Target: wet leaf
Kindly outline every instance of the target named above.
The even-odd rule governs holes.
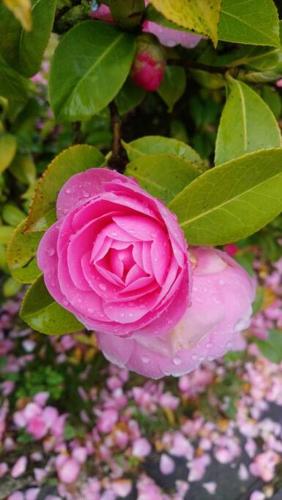
[[[189,243],[197,245],[223,245],[247,237],[260,229],[277,216],[282,211],[282,148],[264,150],[248,154],[207,171],[192,182],[170,202],[169,207],[176,214]]]

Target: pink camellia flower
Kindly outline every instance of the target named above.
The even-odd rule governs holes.
[[[138,40],[137,49],[134,62],[131,71],[131,77],[135,84],[140,87],[149,92],[154,92],[159,88],[164,77],[166,64],[163,48],[159,44],[151,35],[141,35]]]
[[[147,350],[156,337],[166,332],[175,326],[183,315],[189,302],[189,266],[186,241],[174,215],[159,201],[140,188],[136,182],[116,172],[103,168],[93,168],[83,173],[76,174],[67,181],[60,192],[57,201],[57,211],[58,221],[47,230],[40,243],[37,256],[39,267],[43,271],[46,287],[53,298],[66,309],[73,313],[87,328],[102,332],[109,342],[105,347],[107,355],[109,346],[114,344],[114,351],[121,364],[126,357],[127,345],[130,352],[140,334],[141,344],[145,342]],[[119,354],[118,336],[127,337],[134,334],[133,344],[129,341]]]
[[[157,37],[160,43],[165,46],[170,47],[174,47],[179,44],[185,48],[191,49],[197,46],[203,37],[200,35],[189,32],[179,29],[168,28],[150,20],[145,20],[142,25],[142,31],[145,33],[149,33]],[[90,17],[109,23],[115,23],[111,13],[110,9],[107,5],[102,3],[98,8],[90,11]],[[145,0],[146,7],[149,3],[149,0]]]
[[[161,44],[168,47],[174,47],[180,45],[187,49],[191,49],[197,46],[203,37],[200,35],[181,30],[165,27],[155,22],[148,20],[144,20],[142,27],[142,31],[145,33],[150,33],[156,36]]]
[[[191,303],[186,309],[185,313],[177,325],[170,328],[166,334],[150,336],[134,334],[129,338],[113,337],[99,333],[97,335],[99,345],[104,354],[111,362],[127,368],[145,376],[157,379],[167,375],[179,376],[192,371],[204,360],[211,360],[221,356],[237,344],[237,339],[241,332],[248,327],[252,311],[251,304],[254,299],[255,291],[253,282],[245,270],[235,262],[232,258],[222,251],[206,248],[196,248],[191,251],[191,258],[193,262]]]

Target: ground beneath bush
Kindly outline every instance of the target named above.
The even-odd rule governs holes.
[[[206,500],[213,498],[220,500],[247,500],[282,499],[282,365],[271,361],[262,355],[254,336],[264,338],[270,329],[280,330],[282,326],[281,296],[282,284],[282,261],[268,268],[263,262],[257,261],[255,265],[262,292],[255,317],[246,338],[248,343],[242,352],[230,354],[218,362],[211,362],[202,366],[192,374],[176,379],[169,378],[161,381],[150,381],[108,364],[97,350],[94,336],[83,332],[74,336],[65,335],[59,338],[49,338],[31,331],[18,320],[18,300],[6,302],[1,308],[0,329],[1,380],[0,439],[0,499],[19,500],[67,499],[74,500],[112,500],[121,498],[144,500]]]

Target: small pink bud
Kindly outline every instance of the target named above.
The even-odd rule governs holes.
[[[149,35],[141,35],[138,42],[136,57],[131,70],[131,76],[135,84],[140,87],[149,92],[155,92],[160,86],[164,76],[166,64],[163,50],[160,44]]]

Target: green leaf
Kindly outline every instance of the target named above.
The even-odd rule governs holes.
[[[20,183],[24,184],[33,185],[36,179],[36,168],[32,156],[28,154],[16,154],[16,155],[9,168],[9,170],[12,174]]]
[[[77,319],[69,312],[57,304],[49,294],[45,286],[43,277],[41,275],[29,289],[26,294],[23,301],[20,313],[20,316],[30,327],[39,332],[51,335],[64,334],[80,331],[83,327]]]
[[[154,196],[158,197],[167,203],[171,200],[188,184],[199,175],[199,171],[191,161],[182,159],[172,155],[159,154],[161,155],[150,155],[142,156],[127,165],[126,170],[126,174],[135,178],[143,188],[150,192]]]
[[[7,249],[7,260],[10,271],[13,277],[18,281],[22,283],[31,283],[41,274],[36,262],[35,256],[39,242],[43,235],[43,233],[30,232],[25,234],[24,230],[26,222],[24,220],[15,230],[9,242]]]
[[[273,88],[269,86],[264,86],[261,91],[261,95],[264,101],[265,101],[272,111],[276,119],[279,119],[282,109],[282,100],[278,91],[277,91]]]
[[[165,17],[169,20],[181,26],[186,28],[208,36],[212,39],[215,45],[216,45],[218,37],[217,33],[220,11],[221,0],[151,0],[151,4]]]
[[[166,69],[164,78],[158,92],[161,97],[168,106],[168,111],[172,112],[173,108],[176,103],[182,96],[185,91],[186,85],[186,74],[185,69],[177,66],[167,66]]]
[[[6,279],[3,285],[2,291],[5,298],[13,297],[14,296],[19,293],[20,290],[22,285],[20,284],[11,277],[10,277]]]
[[[120,91],[116,97],[115,101],[118,108],[119,113],[122,115],[126,114],[140,104],[143,100],[146,94],[146,93],[141,87],[137,87],[129,77]]]
[[[0,57],[0,95],[8,100],[8,117],[13,120],[17,115],[23,108],[27,101],[29,96],[30,84],[28,80],[23,77],[12,68]]]
[[[280,363],[282,360],[282,330],[270,330],[268,336],[266,340],[255,339],[255,342],[258,346],[263,355],[273,363]]]
[[[15,205],[11,203],[8,203],[4,205],[2,212],[2,217],[4,222],[9,225],[15,227],[19,224],[25,219],[26,215],[26,214]]]
[[[63,38],[57,48],[52,61],[49,89],[51,105],[57,117],[61,120],[84,120],[98,113],[104,108],[115,98],[125,81],[129,73],[135,53],[135,38],[130,34],[123,32],[112,26],[101,22],[85,21],[72,28]]]
[[[203,163],[198,153],[185,143],[175,139],[159,136],[145,136],[126,144],[128,143],[123,142],[123,146],[125,147],[129,160],[133,161],[141,156],[145,155],[158,154],[171,154],[183,159],[191,161],[197,163]]]
[[[240,2],[232,0],[222,0],[222,3],[218,33],[219,40],[230,42],[254,45],[265,45],[279,47],[279,21],[277,9],[273,0],[244,0]]]
[[[16,138],[12,135],[8,133],[4,133],[4,134],[0,136],[0,173],[1,173],[9,166],[13,159],[15,155],[17,147],[17,143]]]
[[[259,95],[247,85],[245,83],[229,78],[229,84],[230,92],[223,110],[218,131],[216,143],[215,163],[220,164],[231,159],[241,156],[246,153],[262,149],[278,147],[281,145],[281,138],[279,126],[271,110]]]
[[[22,25],[25,30],[30,31],[32,26],[31,4],[31,0],[3,0],[5,6],[12,12],[16,19],[20,20],[19,21]]]
[[[14,227],[4,225],[0,225],[0,245],[8,243],[14,231]]]
[[[0,4],[0,32],[5,33],[5,36],[0,36],[0,52],[8,64],[25,76],[31,76],[39,70],[44,51],[48,42],[54,19],[56,4],[56,0],[32,0],[32,29],[26,32],[19,22],[14,18],[13,14]]]
[[[26,223],[26,230],[37,231],[47,227],[54,221],[54,212],[55,204],[59,191],[63,185],[69,178],[75,174],[86,170],[93,167],[101,166],[104,161],[104,157],[94,146],[84,145],[75,145],[61,152],[50,164],[37,184],[34,197]]]
[[[244,156],[207,171],[195,180],[191,184],[175,197],[169,205],[170,209],[175,212],[189,243],[197,245],[221,245],[239,240],[252,234],[262,228],[282,211],[282,149],[273,149],[248,154]]]

